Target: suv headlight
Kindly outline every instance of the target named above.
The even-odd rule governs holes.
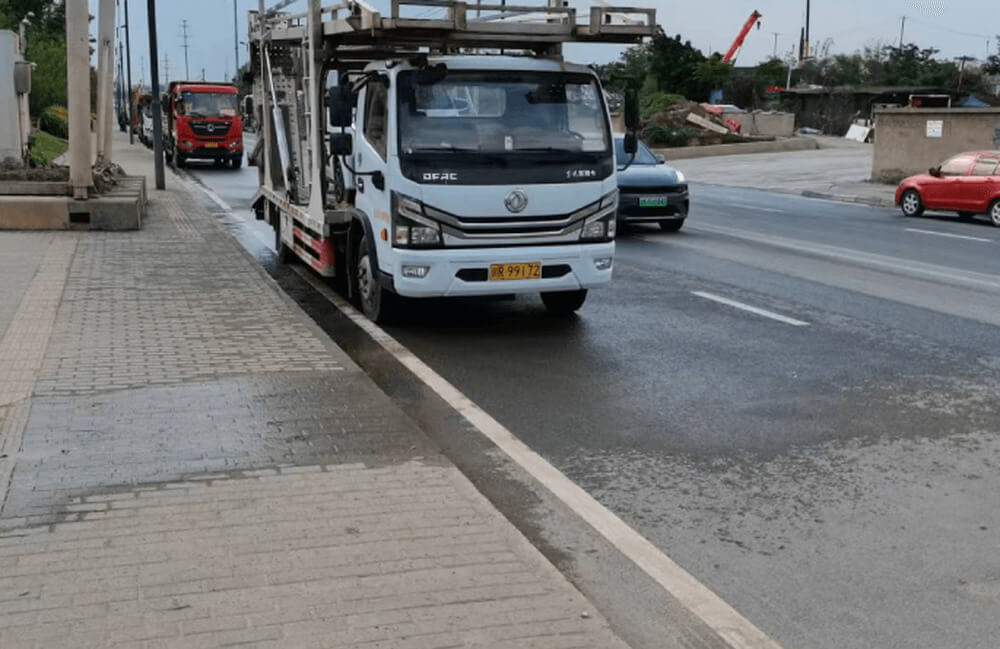
[[[425,216],[422,204],[415,199],[393,192],[392,197],[392,242],[394,247],[401,248],[423,248],[440,246],[442,242],[441,233],[439,224]]]
[[[614,238],[616,234],[618,198],[618,190],[616,189],[603,197],[600,201],[584,209],[595,212],[585,219],[580,235],[580,239],[586,241],[608,241]]]

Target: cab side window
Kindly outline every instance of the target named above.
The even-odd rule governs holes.
[[[990,176],[997,175],[996,173],[999,160],[995,158],[980,158],[975,164],[973,168],[972,175],[977,176]]]
[[[369,83],[367,88],[365,105],[364,136],[384,161],[387,157],[388,127],[388,88],[386,82],[381,80],[376,80]]]

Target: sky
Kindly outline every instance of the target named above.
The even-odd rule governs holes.
[[[902,16],[906,16],[904,40],[940,50],[939,58],[970,56],[980,59],[996,51],[995,35],[1000,29],[996,0],[811,0],[811,38],[814,49],[828,41],[830,53],[851,53],[874,44],[898,44]],[[751,66],[774,55],[776,34],[778,55],[787,56],[798,44],[799,33],[804,21],[806,0],[713,0],[701,3],[676,0],[606,0],[610,4],[650,7],[657,9],[657,21],[668,35],[680,34],[701,51],[725,51],[752,10],[762,12],[761,27],[752,29],[737,59],[738,66]],[[171,79],[203,77],[212,81],[230,78],[234,69],[233,0],[157,0],[157,32],[162,82],[168,64]],[[129,0],[133,82],[150,81],[146,0]],[[622,47],[613,45],[570,45],[565,50],[566,59],[581,63],[606,63],[619,57]],[[258,0],[236,0],[239,40],[246,41],[246,11],[258,7]],[[181,21],[188,19],[188,68],[186,74]],[[388,0],[369,0],[376,8],[387,11]],[[247,62],[246,46],[239,46],[239,63]],[[304,10],[305,0],[299,0],[287,10]],[[581,8],[591,5],[583,0],[570,0],[573,6]],[[517,4],[540,4],[542,0],[517,0]],[[97,15],[97,0],[90,0],[92,14]],[[338,0],[324,0],[324,5],[333,4]],[[277,0],[265,0],[269,7]]]

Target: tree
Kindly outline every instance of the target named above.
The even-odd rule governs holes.
[[[27,44],[26,59],[37,64],[32,74],[32,92],[30,98],[31,113],[36,116],[47,107],[54,104],[66,105],[66,62],[65,15],[63,6],[54,4],[51,0],[0,0],[0,27],[17,32],[21,22],[30,12],[33,16],[27,26]]]
[[[66,67],[67,55],[65,38],[39,37],[29,39],[26,55],[27,60],[35,62],[37,66],[32,75],[32,86],[30,96],[30,110],[33,115],[40,115],[45,108],[54,105],[66,106],[67,100],[67,71]]]
[[[691,98],[702,101],[707,100],[712,90],[725,88],[733,76],[733,65],[722,61],[722,56],[717,53],[696,65],[694,78],[698,83],[696,93],[687,95]]]
[[[987,74],[996,75],[1000,75],[1000,35],[996,35],[997,53],[991,55],[987,58],[986,62],[982,67],[982,71]]]

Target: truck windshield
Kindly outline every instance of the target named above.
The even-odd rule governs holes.
[[[609,151],[609,130],[601,91],[594,77],[586,74],[530,72],[513,74],[509,71],[449,71],[442,78],[425,81],[414,71],[400,72],[398,86],[400,151],[404,154],[435,151],[503,153],[526,152],[577,152],[604,153]]]
[[[181,95],[181,105],[183,114],[193,117],[234,117],[237,112],[237,95],[233,93],[201,92],[183,91]]]

